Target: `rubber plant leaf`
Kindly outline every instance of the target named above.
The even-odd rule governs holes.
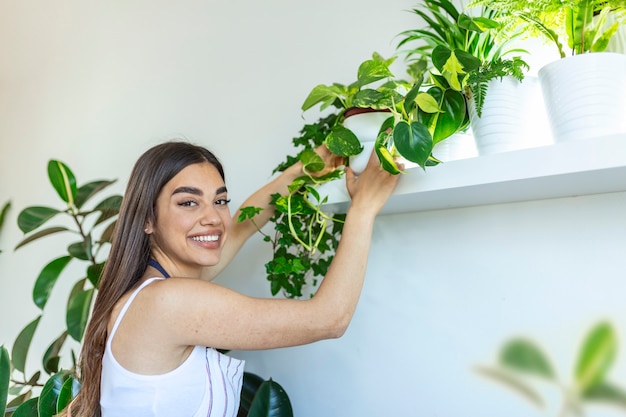
[[[38,403],[39,397],[35,397],[28,400],[23,403],[13,412],[12,417],[39,417],[38,408]]]
[[[67,249],[69,254],[73,257],[78,259],[87,261],[91,259],[92,255],[92,243],[91,236],[87,235],[84,240],[70,244]]]
[[[293,417],[293,410],[288,396],[284,389],[276,382],[271,379],[263,382],[257,392],[251,405],[248,417]]]
[[[11,354],[12,362],[15,369],[23,373],[25,372],[25,365],[27,356],[33,336],[41,318],[41,315],[24,327],[17,337],[14,343]]]
[[[28,207],[20,212],[17,220],[18,226],[23,233],[28,233],[36,229],[53,217],[62,212],[54,208],[39,206],[34,206],[32,207]]]
[[[517,338],[508,342],[503,348],[500,353],[499,359],[500,363],[504,368],[537,376],[550,380],[554,379],[555,375],[550,362],[538,346],[528,339]]]
[[[102,212],[98,219],[94,224],[94,226],[100,224],[106,220],[115,216],[119,213],[119,209],[121,205],[122,201],[122,196],[118,195],[114,195],[106,198],[97,205],[93,210]]]
[[[433,145],[432,137],[426,126],[419,122],[413,122],[410,124],[405,121],[401,121],[396,124],[393,133],[393,139],[394,145],[401,156],[410,161],[417,163],[420,167],[424,168],[427,161],[432,151]]]
[[[242,387],[240,398],[240,407],[248,413],[250,409],[253,399],[259,388],[264,381],[264,379],[258,375],[250,372],[244,372]]]
[[[31,235],[24,239],[16,245],[15,250],[31,242],[48,235],[54,234],[59,232],[68,231],[69,229],[65,227],[53,227],[46,229],[42,230]]]
[[[8,351],[3,344],[0,348],[0,416],[4,416],[6,408],[7,401],[9,389],[11,369],[11,365]]]
[[[102,263],[92,264],[88,266],[87,271],[87,277],[93,286],[97,288],[99,285],[99,280],[105,264],[103,261]],[[260,213],[262,209],[258,208]]]
[[[363,149],[363,147],[354,133],[348,129],[342,126],[335,126],[326,138],[325,143],[329,150],[338,156],[347,157],[359,154]]]
[[[64,256],[55,259],[49,263],[43,268],[38,277],[33,288],[33,301],[42,311],[48,300],[50,293],[60,274],[71,260],[71,256]]]
[[[74,398],[75,398],[79,391],[81,386],[80,382],[76,379],[71,376],[66,379],[62,386],[58,396],[57,405],[57,412],[60,412],[65,409]]]
[[[62,347],[68,335],[67,331],[63,331],[61,335],[50,345],[44,354],[42,362],[44,369],[47,373],[51,374],[55,373],[59,371],[58,366],[59,361],[60,357],[59,354]]]
[[[48,163],[48,173],[49,179],[53,187],[61,199],[67,203],[69,207],[75,206],[75,200],[77,189],[76,180],[74,175],[67,165],[57,160],[50,160]]]
[[[583,342],[578,358],[575,371],[576,382],[580,391],[583,392],[598,383],[604,380],[606,373],[612,365],[617,354],[617,338],[614,329],[608,322],[601,322],[592,328]]]
[[[84,185],[78,188],[76,193],[75,204],[77,208],[81,208],[92,197],[100,191],[114,183],[115,183],[115,180],[110,181],[106,180],[100,180],[98,181],[94,181]]]
[[[66,318],[67,329],[70,336],[75,340],[79,342],[81,341],[88,321],[92,299],[94,294],[94,288],[86,290],[80,292],[70,299],[67,311]]]
[[[59,394],[64,383],[69,377],[69,373],[66,371],[61,371],[50,377],[46,382],[43,387],[39,397],[38,410],[40,417],[54,417],[57,413],[57,405]]]

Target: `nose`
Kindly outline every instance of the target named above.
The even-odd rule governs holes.
[[[202,216],[200,219],[200,224],[203,226],[213,226],[221,224],[222,220],[219,212],[216,206],[212,204],[208,204],[202,214]]]

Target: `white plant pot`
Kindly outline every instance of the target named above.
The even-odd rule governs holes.
[[[470,158],[478,156],[475,142],[472,134],[467,132],[458,132],[434,145],[433,152],[433,156],[443,162]]]
[[[479,155],[485,155],[511,151],[551,144],[553,141],[549,130],[539,83],[536,77],[526,76],[522,82],[509,75],[500,79],[494,79],[489,82],[481,117],[478,116],[473,100],[468,100],[470,123]]]
[[[392,115],[388,112],[373,111],[355,114],[347,116],[342,125],[353,132],[359,140],[364,149],[360,154],[350,157],[349,165],[354,172],[358,175],[366,168],[370,155],[373,150],[376,139],[381,126],[384,121]]]
[[[590,53],[564,58],[546,65],[539,70],[539,76],[551,129],[556,142],[585,139],[626,133],[626,55],[615,53]]]

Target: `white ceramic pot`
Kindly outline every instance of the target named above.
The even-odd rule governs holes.
[[[457,160],[470,158],[478,156],[478,154],[473,136],[470,132],[458,132],[434,145],[433,152],[433,156],[443,162],[447,162]]]
[[[494,79],[489,82],[481,117],[478,116],[473,100],[468,101],[471,128],[479,155],[486,155],[546,145],[553,143],[548,125],[539,83],[536,77],[526,76],[522,82],[509,75],[500,79]]]
[[[539,77],[549,120],[555,142],[577,140],[626,133],[626,55],[602,52],[577,55],[561,59],[546,65],[539,70]]]
[[[358,175],[364,170],[368,162],[370,155],[373,150],[376,139],[381,126],[384,121],[391,116],[391,113],[379,111],[370,111],[350,115],[346,117],[343,123],[344,127],[352,131],[360,141],[364,149],[360,154],[350,157],[349,164],[353,171]]]

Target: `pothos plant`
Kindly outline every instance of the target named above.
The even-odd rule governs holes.
[[[269,222],[273,224],[273,232],[267,233],[257,227],[266,242],[271,244],[273,251],[273,259],[265,264],[267,278],[270,282],[270,288],[273,295],[281,293],[289,298],[299,298],[304,296],[307,290],[315,288],[319,279],[325,275],[341,235],[345,214],[327,214],[321,209],[327,198],[320,195],[316,188],[323,183],[339,178],[344,174],[340,168],[320,177],[314,175],[324,169],[324,161],[314,150],[324,143],[325,139],[336,123],[337,112],[320,118],[317,122],[305,125],[300,132],[300,136],[293,138],[293,144],[299,150],[295,156],[287,156],[286,160],[274,169],[274,173],[283,171],[298,161],[302,161],[303,175],[295,179],[289,186],[287,195],[276,194],[272,195],[271,204],[276,208]],[[238,222],[250,219],[254,224],[254,217],[263,209],[256,207],[242,207]]]
[[[581,416],[585,415],[584,405],[596,402],[617,405],[622,408],[626,408],[626,391],[610,380],[609,372],[614,365],[618,352],[617,335],[613,325],[606,320],[594,325],[585,336],[579,351],[573,370],[573,381],[569,382],[562,381],[548,357],[536,343],[525,337],[514,338],[505,343],[499,353],[497,364],[489,366],[480,366],[477,370],[480,374],[498,382],[518,393],[539,408],[543,408],[547,405],[545,399],[537,388],[541,382],[554,386],[562,396],[558,417],[565,417],[570,415]]]

